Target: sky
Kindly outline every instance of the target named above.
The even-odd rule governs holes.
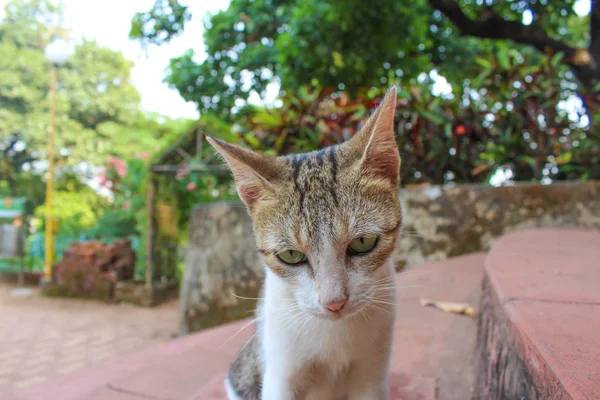
[[[195,104],[184,101],[175,89],[171,89],[163,82],[165,71],[170,59],[181,55],[191,47],[200,57],[204,54],[203,33],[203,19],[209,14],[227,8],[230,0],[199,0],[181,1],[188,6],[192,14],[192,20],[187,23],[183,34],[170,42],[161,46],[152,46],[145,50],[135,41],[128,40],[132,17],[136,13],[150,10],[155,0],[108,0],[96,1],[74,0],[62,0],[64,12],[64,26],[70,29],[74,40],[79,41],[84,38],[97,41],[100,45],[123,52],[124,56],[136,64],[131,72],[132,82],[140,93],[142,109],[162,114],[173,118],[184,117],[197,119],[199,115]],[[0,17],[8,0],[0,0]]]
[[[206,15],[227,8],[230,0],[203,0],[189,1],[189,9],[192,14],[192,20],[188,22],[182,35],[162,46],[151,46],[145,50],[135,41],[129,40],[128,36],[131,24],[131,19],[135,13],[150,10],[155,0],[108,0],[98,1],[62,0],[65,13],[64,25],[71,30],[74,38],[95,39],[100,45],[124,52],[124,56],[135,63],[132,73],[132,82],[141,94],[141,105],[144,110],[156,112],[175,118],[180,117],[199,118],[195,103],[185,102],[175,89],[171,89],[163,81],[170,58],[178,57],[191,47],[199,54],[204,54],[203,35],[203,19]]]

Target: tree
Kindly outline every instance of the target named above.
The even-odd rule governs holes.
[[[436,69],[454,85],[460,85],[466,79],[481,72],[475,61],[478,56],[493,57],[510,47],[533,56],[527,58],[534,61],[546,55],[536,53],[528,46],[538,37],[556,45],[555,52],[584,45],[588,34],[581,26],[589,17],[580,17],[574,11],[575,0],[525,0],[521,1],[501,0],[490,2],[463,0],[458,1],[438,0],[374,0],[367,2],[356,0],[232,0],[228,9],[211,16],[206,22],[205,39],[207,58],[199,63],[192,49],[172,61],[165,79],[188,100],[197,102],[201,111],[217,110],[225,116],[254,90],[263,94],[268,83],[279,82],[284,91],[317,81],[323,87],[332,86],[352,93],[364,87],[385,85],[392,78],[412,79],[423,73]],[[148,44],[162,44],[181,32],[190,16],[188,10],[176,0],[157,0],[152,10],[135,16],[130,36]],[[492,39],[512,39],[517,33],[511,30],[518,27],[531,37],[529,41],[481,40],[485,37]],[[503,34],[485,35],[485,26],[499,30],[506,28]],[[444,18],[449,9],[459,12],[463,19]],[[533,14],[533,22],[529,27],[521,21],[528,12]],[[468,21],[472,21],[479,31],[467,31]],[[569,63],[573,54],[566,52],[564,62]],[[177,13],[169,12],[169,7],[176,9]],[[456,28],[456,21],[463,23]]]
[[[125,59],[122,54],[99,46],[94,41],[84,41],[75,47],[75,53],[59,71],[59,82],[57,100],[57,138],[58,156],[62,165],[69,164],[73,165],[83,161],[98,165],[103,164],[107,154],[121,150],[119,144],[124,139],[123,131],[113,128],[133,126],[140,117],[139,104],[139,95],[130,82],[131,62]],[[48,109],[48,91],[51,65],[46,61],[43,52],[46,44],[55,36],[63,36],[67,33],[59,27],[53,28],[52,21],[60,20],[61,10],[48,0],[36,0],[20,1],[14,0],[5,5],[6,16],[0,23],[0,138],[9,138],[37,159],[45,158],[47,143]],[[3,152],[3,157],[9,157],[8,152]],[[18,172],[20,167],[16,166],[13,172]],[[11,164],[17,160],[13,156]]]
[[[25,146],[21,145],[20,138],[16,135],[9,135],[3,138],[0,137],[0,181],[7,182],[7,188],[0,188],[0,194],[3,190],[8,195],[13,196],[17,196],[17,177],[23,170],[23,166],[36,160],[36,159],[28,150]]]
[[[443,13],[456,27],[461,35],[487,39],[509,40],[515,43],[530,46],[545,54],[561,54],[561,62],[571,69],[582,85],[579,92],[588,108],[599,101],[598,92],[595,87],[600,81],[600,1],[590,0],[591,10],[589,17],[579,18],[574,11],[576,0],[551,1],[545,0],[531,0],[516,2],[494,2],[492,6],[466,7],[460,5],[458,1],[450,0],[429,0],[431,6]],[[525,23],[523,17],[524,13],[528,13],[532,20]]]
[[[531,46],[543,53],[563,53],[562,62],[571,67],[583,84],[590,85],[597,83],[600,77],[600,2],[591,0],[592,10],[589,20],[589,34],[577,28],[577,37],[570,28],[568,17],[575,16],[574,8],[576,0],[556,1],[532,0],[517,2],[495,2],[500,4],[493,6],[481,6],[469,15],[457,1],[449,0],[429,0],[430,5],[440,11],[457,27],[460,34],[473,37],[493,39],[507,39],[519,44]],[[531,21],[523,23],[523,16],[526,11],[531,17]],[[585,46],[585,41],[590,44]]]
[[[57,162],[62,174],[82,161],[92,166],[104,166],[107,156],[130,157],[138,153],[159,148],[179,122],[140,112],[139,95],[129,79],[133,64],[120,53],[100,46],[93,41],[84,40],[76,46],[74,55],[59,69],[57,103]],[[31,168],[33,161],[45,160],[47,152],[50,65],[43,55],[44,46],[54,37],[64,37],[69,33],[54,25],[60,19],[62,11],[49,0],[13,1],[6,4],[6,16],[0,23],[0,180],[7,182],[3,192],[15,195],[24,192],[26,182],[42,183]]]

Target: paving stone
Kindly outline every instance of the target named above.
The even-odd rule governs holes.
[[[464,400],[472,397],[473,375],[472,355],[474,351],[476,320],[423,307],[419,304],[420,297],[431,297],[439,300],[467,302],[475,306],[480,295],[484,255],[475,254],[415,268],[397,276],[400,293],[394,343],[390,384],[393,400]],[[228,365],[239,349],[253,333],[251,325],[240,331],[249,321],[240,321],[174,340],[168,343],[118,358],[54,379],[49,383],[13,393],[20,400],[36,400],[43,395],[45,400],[110,400],[111,391],[106,391],[107,386],[120,394],[137,393],[142,398],[181,400],[221,400],[223,393],[222,385]],[[117,348],[125,342],[114,342]],[[127,397],[112,397],[119,400]]]
[[[35,295],[29,298],[10,296],[11,286],[0,282],[0,377],[0,400],[9,395],[8,391],[15,388],[25,388],[89,366],[144,348],[169,341],[173,332],[177,330],[177,308],[175,303],[152,309],[114,305],[99,302],[69,299],[46,298]],[[127,335],[119,335],[119,327],[127,325]]]

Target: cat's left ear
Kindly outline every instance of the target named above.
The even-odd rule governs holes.
[[[275,180],[279,172],[284,168],[280,159],[276,157],[257,153],[228,143],[212,137],[206,136],[209,142],[223,157],[232,171],[235,181],[237,190],[241,198],[251,211],[256,202],[267,194],[272,188],[272,181]]]
[[[360,151],[362,155],[360,159],[361,167],[367,172],[375,176],[389,179],[396,184],[399,179],[400,161],[400,157],[395,137],[394,123],[397,95],[396,88],[392,87],[386,95],[378,108],[367,121],[359,133],[358,133],[350,140],[349,145],[355,148],[355,155]]]

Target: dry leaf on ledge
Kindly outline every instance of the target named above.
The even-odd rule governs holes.
[[[462,303],[448,302],[431,300],[431,299],[422,298],[419,303],[423,306],[430,306],[436,308],[445,312],[465,315],[471,317],[475,317],[476,313],[474,309],[470,306],[468,304]]]

